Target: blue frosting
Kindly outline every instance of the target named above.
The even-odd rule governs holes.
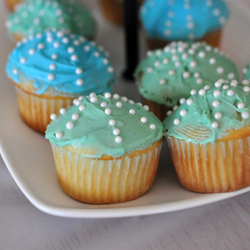
[[[81,36],[68,33],[61,31],[49,30],[28,39],[23,39],[23,42],[19,43],[9,56],[6,68],[7,75],[17,84],[22,85],[31,82],[33,85],[33,92],[36,94],[42,94],[52,89],[57,91],[62,95],[65,93],[87,95],[93,92],[98,93],[111,92],[112,86],[116,81],[113,68],[110,63],[106,54],[101,47],[99,48]]]
[[[218,30],[226,21],[229,16],[229,12],[224,1],[220,0],[191,0],[187,1],[183,0],[146,0],[140,10],[140,14],[143,25],[147,35],[150,38],[156,38],[164,40],[189,40],[198,39],[210,32]]]

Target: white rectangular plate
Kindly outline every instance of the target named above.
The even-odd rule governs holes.
[[[56,173],[51,149],[48,141],[41,135],[31,130],[24,124],[19,116],[14,88],[5,75],[5,66],[7,55],[11,51],[11,46],[7,38],[2,36],[1,41],[0,74],[1,85],[0,94],[0,112],[1,116],[0,135],[0,151],[8,169],[19,187],[32,204],[42,211],[54,215],[66,217],[90,218],[119,217],[144,215],[175,211],[202,205],[221,200],[241,194],[250,190],[250,187],[235,192],[215,194],[200,194],[188,191],[179,184],[175,175],[169,155],[165,145],[163,149],[158,173],[155,181],[151,189],[142,197],[133,201],[119,204],[109,205],[92,205],[81,203],[72,199],[61,190],[57,181]],[[250,37],[246,37],[248,29],[247,22],[248,12],[232,2],[233,14],[240,18],[233,16],[225,31],[224,43],[223,44],[224,48],[232,57],[241,68],[246,64],[250,58],[248,47]],[[123,44],[122,32],[116,28],[112,27],[103,21],[100,29],[103,30],[98,39],[115,57],[110,59],[116,64],[118,72],[122,67],[121,63],[124,61],[121,51]],[[138,93],[136,93],[136,86],[121,81],[115,90],[120,94],[127,95],[128,97],[138,99]],[[6,33],[3,25],[6,14],[2,5],[0,11],[0,31],[2,35]],[[116,39],[120,46],[112,45],[106,37],[113,32],[117,33]],[[233,40],[237,36],[239,40]]]

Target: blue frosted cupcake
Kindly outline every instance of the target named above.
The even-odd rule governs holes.
[[[85,96],[93,92],[98,94],[108,91],[112,91],[112,86],[116,81],[113,68],[103,50],[91,43],[81,36],[54,30],[55,31],[46,31],[28,39],[24,39],[22,43],[18,43],[16,47],[9,56],[8,62],[6,68],[7,74],[16,87],[20,111],[23,120],[31,127],[37,131],[44,133],[47,126],[50,121],[50,113],[59,113],[59,109],[68,107],[76,97]]]
[[[202,40],[213,46],[218,47],[220,42],[221,32],[222,27],[226,22],[229,16],[229,12],[225,3],[223,0],[178,0],[146,0],[140,10],[140,17],[149,42],[150,49],[162,47],[171,41],[176,40]]]

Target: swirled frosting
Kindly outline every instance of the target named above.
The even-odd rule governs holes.
[[[164,121],[164,128],[168,131],[165,133],[178,139],[182,139],[188,142],[204,144],[211,142],[212,144],[217,140],[227,136],[233,131],[242,129],[250,125],[250,89],[248,80],[244,80],[242,84],[238,84],[236,80],[230,82],[222,80],[218,80],[211,89],[208,85],[198,91],[194,90],[191,92],[191,96],[188,100],[181,99],[181,105],[175,107],[173,112],[168,112],[168,116]]]
[[[152,146],[153,143],[161,139],[163,135],[163,124],[152,113],[148,111],[148,106],[143,106],[139,103],[137,104],[125,97],[121,97],[117,94],[112,95],[108,92],[97,96],[93,93],[88,97],[84,98],[80,97],[74,101],[74,105],[65,110],[61,110],[61,115],[58,116],[52,115],[53,121],[48,125],[45,137],[54,145],[58,145],[62,147],[67,146],[73,146],[74,149],[80,148],[89,152],[84,156],[95,157],[100,157],[103,155],[118,157],[132,151],[145,149]]]
[[[26,37],[37,34],[42,32],[48,28],[55,28],[60,30],[64,29],[70,31],[71,33],[83,35],[89,39],[93,39],[95,35],[96,31],[96,23],[94,19],[88,9],[81,3],[77,1],[61,0],[34,0],[30,1],[27,1],[23,4],[19,5],[15,12],[10,15],[7,20],[6,24],[8,31],[10,35],[17,35],[22,37]]]
[[[229,12],[224,1],[220,0],[191,0],[187,1],[183,0],[146,0],[140,10],[140,14],[141,20],[147,35],[150,38],[156,38],[164,40],[189,40],[198,39],[202,37],[206,34],[217,30],[225,23],[229,16]]]
[[[59,95],[74,94],[79,94],[86,95],[92,92],[98,93],[102,93],[106,91],[111,91],[112,86],[116,81],[113,68],[105,53],[101,47],[99,48],[93,43],[91,43],[81,36],[68,33],[61,31],[50,30],[43,33],[39,33],[34,37],[27,39],[23,39],[23,42],[18,44],[9,56],[6,68],[7,75],[17,84],[26,85],[29,83],[33,86],[33,93],[38,94],[51,93],[51,89],[55,92],[59,92]]]
[[[139,91],[144,98],[152,101],[172,107],[176,105],[181,97],[187,98],[190,94],[190,90],[195,89],[197,90],[206,85],[213,85],[215,81],[221,78],[230,80],[234,79],[238,79],[238,72],[234,63],[221,51],[217,48],[210,46],[203,42],[190,43],[180,42],[174,42],[162,49],[148,52],[147,56],[138,66],[135,72],[135,76],[139,87]]]

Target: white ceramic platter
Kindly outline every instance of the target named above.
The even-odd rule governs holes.
[[[49,143],[44,137],[28,128],[22,121],[19,116],[14,88],[5,75],[5,65],[8,53],[11,51],[12,46],[5,35],[4,21],[6,14],[6,10],[1,1],[0,8],[0,29],[1,35],[0,42],[1,46],[0,67],[0,125],[0,151],[8,169],[19,187],[32,204],[42,211],[54,215],[66,217],[91,218],[117,217],[134,216],[161,213],[180,210],[202,205],[221,200],[241,194],[250,190],[250,187],[241,190],[236,192],[217,194],[200,194],[191,192],[186,190],[178,183],[165,145],[163,149],[158,173],[155,181],[151,189],[142,197],[136,200],[120,204],[110,205],[92,205],[81,203],[72,199],[63,192],[58,184],[51,150]],[[248,12],[241,6],[229,1],[231,7],[233,16],[225,31],[225,36],[223,42],[223,47],[231,56],[240,68],[250,60],[250,56],[248,26],[249,21]],[[116,28],[103,21],[99,15],[100,27],[100,33],[98,38],[99,44],[103,44],[111,53],[111,60],[119,73],[123,67],[123,38],[121,29]],[[139,98],[136,88],[133,84],[121,81],[115,88],[115,92],[138,100]],[[110,42],[110,38],[116,35],[116,43]],[[98,7],[95,11],[98,16]],[[239,40],[232,40],[236,37]]]

